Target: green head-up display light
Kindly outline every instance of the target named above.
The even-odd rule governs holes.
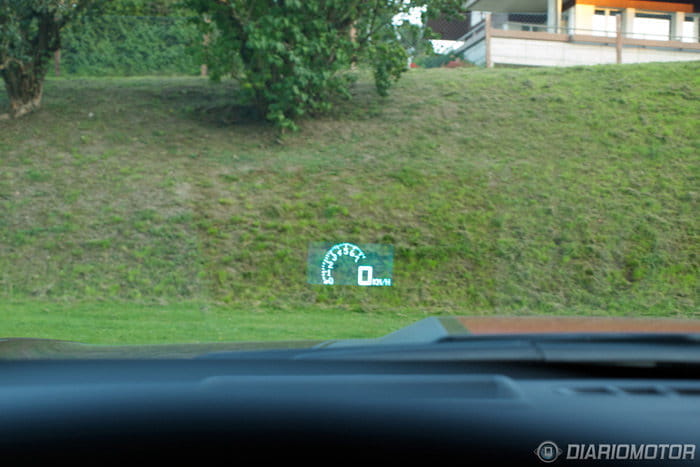
[[[331,285],[378,286],[392,286],[393,246],[381,244],[368,244],[319,242],[311,244],[309,248],[307,275],[308,282],[312,284]]]

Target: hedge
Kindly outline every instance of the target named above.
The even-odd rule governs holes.
[[[188,18],[178,17],[102,16],[86,16],[77,21],[65,30],[62,38],[61,61],[61,72],[69,75],[90,76],[116,76],[190,74],[200,73],[202,36],[197,28]]]

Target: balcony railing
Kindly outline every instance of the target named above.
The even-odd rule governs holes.
[[[498,30],[542,32],[546,33],[574,35],[584,35],[613,38],[617,37],[617,31],[613,30],[586,29],[564,26],[557,28],[550,27],[545,24],[538,24],[509,21],[498,25],[494,25],[494,29]],[[661,34],[641,32],[626,33],[622,32],[622,38],[662,41],[666,41],[671,40],[690,43],[699,43],[698,37],[687,35],[680,35],[671,39],[670,32],[666,34]]]
[[[486,44],[486,66],[492,66],[490,59],[490,43],[492,38],[505,38],[595,44],[613,46],[617,48],[617,62],[622,63],[622,48],[627,47],[638,47],[667,50],[671,50],[700,53],[700,43],[697,37],[680,37],[670,38],[670,34],[662,35],[650,33],[626,33],[616,30],[575,29],[567,26],[552,28],[545,24],[508,21],[504,22],[500,21],[495,26],[488,17],[473,27],[471,31],[458,40],[463,44],[454,51],[461,54],[483,40]]]

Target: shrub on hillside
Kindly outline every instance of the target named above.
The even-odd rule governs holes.
[[[470,63],[463,60],[458,56],[454,54],[435,54],[433,55],[426,55],[416,58],[417,59],[413,62],[420,67],[424,68],[428,68],[451,67],[449,68],[468,66],[473,66]]]
[[[187,18],[177,17],[106,16],[84,16],[65,31],[62,40],[61,68],[63,72],[74,75],[89,76],[121,76],[163,74],[197,74],[201,64],[199,49],[203,39],[197,27],[190,23]]]

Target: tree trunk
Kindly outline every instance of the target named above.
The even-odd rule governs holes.
[[[2,70],[1,74],[5,84],[10,104],[10,117],[17,118],[39,109],[43,93],[43,88],[44,74],[42,70],[38,70],[34,67],[30,66],[22,68],[15,65]]]
[[[12,62],[6,61],[0,72],[0,76],[4,81],[10,103],[10,118],[18,118],[39,109],[43,93],[44,79],[48,71],[52,54],[60,49],[60,29],[65,23],[65,19],[59,22],[52,13],[46,13],[36,17],[38,28],[34,37],[26,30],[23,39],[27,44],[31,52],[31,58],[27,60],[16,60]]]
[[[60,73],[61,65],[61,49],[57,49],[54,53],[54,73],[56,77],[59,77],[61,72]]]

